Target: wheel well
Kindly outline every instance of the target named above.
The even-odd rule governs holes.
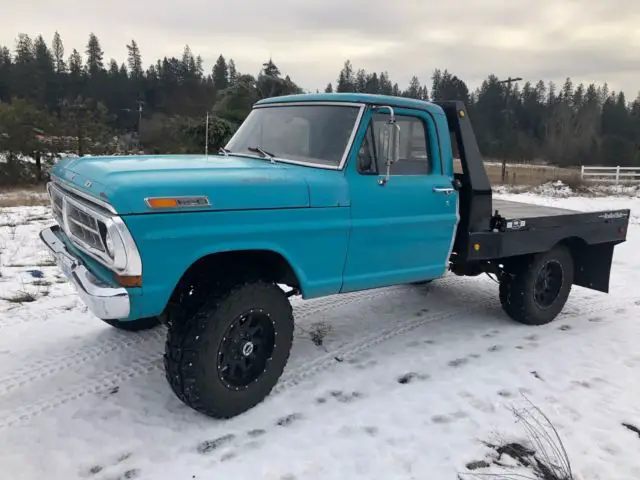
[[[223,252],[204,256],[192,264],[183,275],[178,285],[191,283],[195,280],[207,277],[211,281],[223,280],[229,278],[243,278],[249,276],[256,276],[265,280],[271,280],[277,283],[285,284],[293,288],[300,289],[300,283],[293,269],[287,260],[281,255],[275,252],[267,250],[242,250],[244,251]]]
[[[197,260],[187,269],[178,282],[173,291],[166,309],[162,316],[165,324],[171,307],[176,307],[180,310],[185,310],[186,306],[184,304],[185,296],[192,298],[192,305],[196,305],[220,283],[239,281],[250,278],[259,278],[263,280],[270,280],[276,283],[286,285],[296,290],[300,290],[300,282],[289,262],[281,255],[275,252],[267,250],[242,250],[244,251],[223,252],[204,256]]]
[[[574,277],[578,275],[584,265],[583,265],[587,258],[585,254],[588,250],[589,246],[586,241],[579,237],[570,237],[562,240],[556,244],[553,248],[559,246],[563,246],[567,248],[573,260],[574,266]]]
[[[567,247],[570,251],[574,257],[582,250],[588,246],[587,242],[583,239],[579,237],[571,237],[563,239],[556,245],[562,245]]]
[[[574,277],[578,277],[585,268],[588,261],[590,252],[593,247],[587,244],[586,241],[579,237],[569,237],[558,242],[549,249],[536,254],[540,254],[550,251],[559,246],[563,246],[567,248],[574,261]],[[486,267],[492,267],[498,271],[512,272],[528,264],[530,260],[536,253],[532,253],[500,259],[498,262],[492,262]],[[503,264],[502,269],[496,264]]]

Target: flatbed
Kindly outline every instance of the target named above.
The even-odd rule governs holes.
[[[577,211],[554,207],[497,199],[492,199],[494,213],[496,211],[507,220],[514,220],[535,218],[553,216],[570,215],[582,213]]]
[[[542,324],[552,320],[561,310],[572,284],[608,293],[614,246],[625,241],[630,213],[629,209],[591,212],[580,212],[566,209],[522,203],[493,198],[491,187],[470,121],[462,101],[437,102],[445,112],[453,144],[459,155],[463,172],[455,174],[454,187],[459,193],[459,209],[460,219],[450,260],[450,270],[459,275],[495,274],[500,283],[500,299],[505,312],[524,323]],[[562,286],[552,305],[542,308],[526,301],[531,295],[538,274],[545,265],[560,265]]]

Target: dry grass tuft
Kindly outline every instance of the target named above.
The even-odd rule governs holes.
[[[10,297],[2,297],[1,299],[11,303],[16,303],[20,304],[25,303],[30,303],[36,301],[35,296],[27,292],[19,292],[14,295]]]
[[[467,464],[468,470],[473,470],[487,468],[491,465],[502,467],[503,471],[496,473],[464,473],[458,474],[458,479],[482,479],[501,480],[505,479],[552,480],[577,480],[572,469],[565,447],[556,428],[542,410],[525,397],[529,406],[519,409],[514,407],[512,410],[517,422],[522,423],[527,434],[527,441],[522,443],[513,442],[497,444],[484,443],[494,451],[490,463],[484,460]],[[516,462],[519,467],[523,467],[530,471],[534,476],[525,475],[521,473],[509,472],[511,462],[503,463],[503,456],[507,456]]]
[[[49,200],[44,186],[38,186],[36,187],[5,189],[0,193],[0,208],[28,206],[45,206],[49,205]]]

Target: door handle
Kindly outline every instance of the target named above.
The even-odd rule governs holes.
[[[433,187],[433,192],[438,193],[443,193],[446,195],[451,195],[454,191],[454,189],[450,187]]]

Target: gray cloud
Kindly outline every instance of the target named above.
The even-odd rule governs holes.
[[[134,37],[139,44],[146,63],[165,55],[180,56],[185,43],[202,56],[208,69],[220,52],[234,59],[240,71],[257,74],[262,62],[271,55],[280,68],[305,88],[314,90],[334,81],[345,59],[350,58],[356,68],[389,72],[392,79],[404,86],[414,73],[427,83],[434,68],[449,69],[475,88],[490,72],[499,76],[518,75],[534,82],[540,79],[562,82],[569,75],[577,82],[609,82],[612,89],[622,89],[632,98],[640,89],[640,67],[636,53],[640,48],[640,2],[636,0],[539,0],[535,3],[525,0],[451,0],[442,2],[369,0],[327,0],[312,2],[293,0],[213,2],[202,0],[163,1],[72,0],[52,5],[39,0],[24,0],[3,5],[0,21],[0,44],[12,46],[18,33],[41,34],[49,41],[57,28],[61,34],[68,54],[74,47],[83,52],[89,31],[93,31],[100,39],[107,58],[125,59],[127,43]]]

